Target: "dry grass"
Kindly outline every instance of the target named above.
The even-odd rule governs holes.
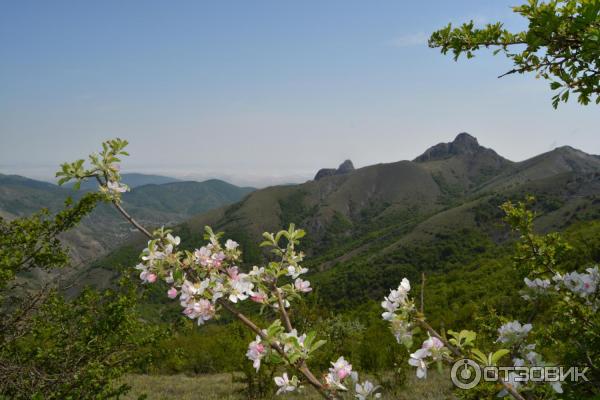
[[[232,383],[232,374],[216,374],[212,375],[201,375],[193,377],[182,375],[128,375],[122,380],[133,387],[131,391],[124,399],[129,400],[137,399],[141,394],[146,394],[148,400],[168,400],[172,399],[185,400],[244,400],[244,396],[240,392],[244,385],[237,383]],[[394,394],[384,393],[382,400],[451,400],[455,399],[451,391],[451,384],[448,378],[432,372],[427,380],[419,380],[411,376],[403,389]],[[308,388],[302,393],[284,396],[288,399],[306,399],[313,400],[322,399],[312,389]]]

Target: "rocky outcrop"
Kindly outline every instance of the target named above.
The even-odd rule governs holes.
[[[349,173],[354,171],[355,169],[351,160],[346,160],[336,169],[328,168],[320,169],[315,176],[313,180],[319,180],[325,177],[337,175],[341,175]]]
[[[469,134],[464,132],[457,135],[453,141],[448,143],[440,143],[428,149],[422,154],[413,160],[416,162],[425,162],[445,159],[454,156],[467,155],[465,156],[485,155],[500,162],[506,161],[493,150],[479,145],[477,139]]]

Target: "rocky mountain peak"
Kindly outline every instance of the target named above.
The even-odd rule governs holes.
[[[437,160],[447,158],[458,155],[474,155],[481,152],[486,152],[494,155],[500,157],[492,150],[479,145],[478,140],[470,134],[463,132],[464,133],[459,133],[453,141],[448,143],[440,143],[428,149],[421,155],[413,160],[416,162],[423,162]]]
[[[354,166],[351,160],[347,159],[339,165],[338,169],[328,168],[320,169],[315,176],[314,180],[318,180],[328,176],[341,175],[349,173],[355,170]]]
[[[342,163],[338,166],[337,173],[340,174],[351,172],[355,170],[354,166],[351,160],[347,159]]]

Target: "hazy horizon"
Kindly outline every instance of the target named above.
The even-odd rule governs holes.
[[[345,160],[342,159],[327,165],[319,166],[311,170],[297,170],[283,171],[278,174],[268,170],[249,173],[239,170],[232,170],[222,169],[213,171],[201,169],[203,167],[168,165],[145,165],[130,165],[126,157],[122,162],[123,169],[122,173],[136,173],[165,176],[185,180],[203,181],[210,179],[220,179],[239,186],[250,186],[258,188],[281,184],[295,184],[311,180],[320,168],[335,168]],[[29,178],[51,182],[56,182],[54,175],[59,165],[29,165],[13,166],[0,164],[0,173],[21,175]],[[552,145],[547,149],[539,153],[531,155],[522,159],[511,159],[500,153],[498,154],[517,163],[564,145]],[[425,148],[420,152],[406,159],[390,160],[384,162],[393,162],[407,160],[412,160],[424,152]],[[370,164],[358,165],[350,158],[357,169],[382,162],[377,162]],[[432,143],[429,147],[441,142],[451,142],[455,137],[440,142]],[[577,148],[577,149],[593,155],[585,149]],[[479,144],[489,148],[480,142]]]
[[[124,171],[159,174],[191,179],[220,178],[237,184],[257,186],[280,183],[294,183],[309,179],[322,167],[335,167],[345,159],[351,159],[357,167],[414,158],[433,144],[451,141],[458,132],[466,131],[478,138],[481,144],[516,162],[566,144],[592,154],[600,154],[600,114],[596,105],[581,106],[573,100],[553,110],[548,82],[527,74],[496,78],[512,66],[505,58],[483,54],[470,61],[455,61],[426,46],[428,34],[450,22],[463,22],[472,18],[479,24],[501,20],[511,29],[523,29],[525,21],[511,12],[512,1],[462,1],[407,3],[390,1],[371,3],[347,1],[285,3],[274,1],[213,3],[119,2],[86,3],[59,1],[50,3],[22,1],[6,4],[0,17],[0,170],[50,181],[60,162],[76,160],[98,149],[102,141],[115,136],[130,140],[131,158],[123,163]]]

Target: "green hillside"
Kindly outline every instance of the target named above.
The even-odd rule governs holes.
[[[600,158],[568,147],[563,147],[522,162],[509,162],[490,149],[480,146],[474,137],[461,133],[453,142],[436,145],[414,160],[369,166],[342,174],[331,174],[296,186],[277,186],[255,191],[236,204],[193,217],[177,228],[176,232],[184,237],[184,244],[191,248],[198,245],[204,225],[210,225],[242,243],[248,265],[259,261],[264,256],[257,246],[263,231],[275,231],[293,222],[309,232],[303,246],[321,300],[342,308],[356,305],[367,299],[380,299],[403,275],[418,281],[421,272],[444,275],[467,268],[479,270],[475,263],[484,259],[495,261],[500,254],[506,254],[511,238],[501,221],[500,204],[508,199],[517,200],[528,194],[537,196],[538,226],[542,231],[563,230],[575,224],[600,218]],[[132,266],[144,243],[134,239],[95,266],[110,270],[116,265]]]
[[[179,223],[194,215],[238,201],[254,189],[243,188],[218,180],[209,180],[204,182],[174,182],[163,184],[152,184],[136,187],[123,196],[123,203],[133,216],[149,226],[171,225]],[[112,206],[100,205],[78,228],[64,235],[64,239],[69,245],[74,264],[88,265],[90,261],[102,256],[128,238],[132,232],[130,227]],[[60,208],[68,196],[80,197],[85,190],[78,191],[14,175],[0,175],[0,216],[10,219],[31,214],[42,208],[56,210]],[[144,179],[151,178],[145,175]]]

